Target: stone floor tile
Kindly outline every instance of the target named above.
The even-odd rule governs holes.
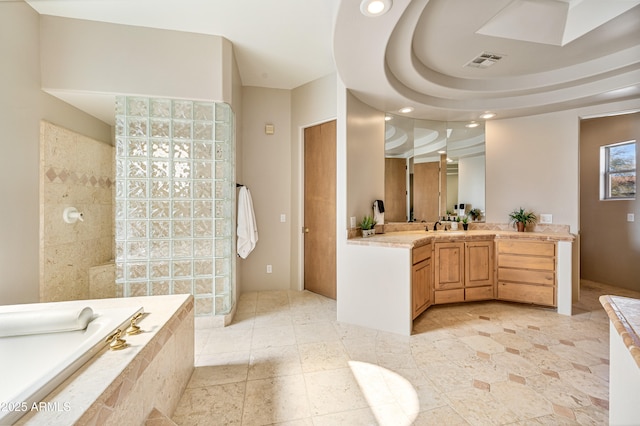
[[[490,394],[497,400],[502,402],[509,410],[517,415],[519,420],[525,420],[538,417],[545,415],[549,415],[554,413],[552,404],[540,394],[530,387],[519,382],[513,380],[492,384]]]
[[[284,325],[286,326],[281,326],[265,328],[254,328],[251,343],[251,349],[254,350],[272,347],[295,345],[297,343],[293,325]]]
[[[466,389],[447,393],[446,396],[451,402],[452,408],[468,423],[474,425],[505,424],[512,423],[519,420],[518,416],[510,409],[509,404],[496,400],[493,396],[493,391],[488,392],[471,387]]]
[[[180,400],[172,418],[175,423],[181,426],[202,425],[241,425],[243,411],[245,392],[245,382],[240,382],[200,388],[186,389]]]
[[[332,342],[322,342],[302,344],[298,345],[302,368],[304,373],[325,370],[329,370],[346,367],[349,360],[349,356],[346,352],[342,343],[338,341]]]
[[[393,402],[393,397],[389,391],[382,387],[380,380],[374,380],[370,383],[360,383],[350,367],[325,371],[317,371],[305,374],[306,391],[309,401],[311,414],[315,416],[341,412],[356,409],[370,408],[381,400]],[[368,398],[379,397],[374,399],[369,404]],[[376,395],[382,390],[383,395]]]
[[[640,298],[640,292],[617,289],[597,283],[583,282],[580,301],[574,304],[574,316],[559,315],[551,309],[497,301],[433,306],[415,320],[413,334],[407,337],[336,322],[336,301],[305,291],[272,291],[244,293],[239,296],[234,319],[231,325],[222,329],[197,329],[195,340],[196,369],[171,419],[178,425],[277,425],[281,426],[364,425],[474,425],[497,424],[532,425],[600,425],[608,423],[609,321],[597,298],[603,293]]]
[[[295,375],[291,376],[284,376],[265,379],[247,381],[242,419],[242,425],[263,425],[300,419],[308,418],[310,414],[309,403],[303,375]]]
[[[444,425],[459,426],[469,425],[469,423],[464,419],[454,410],[449,406],[443,406],[426,411],[420,412],[413,422],[413,426],[440,426]]]
[[[297,345],[291,345],[289,346],[278,346],[252,350],[250,356],[248,370],[248,380],[264,379],[268,378],[291,375],[302,374],[302,367]]]

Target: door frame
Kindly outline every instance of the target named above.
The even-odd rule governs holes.
[[[297,143],[299,148],[297,161],[298,181],[298,205],[296,206],[298,227],[292,231],[298,235],[297,240],[298,247],[297,254],[298,272],[297,283],[294,287],[299,291],[304,291],[304,285],[304,234],[302,230],[304,226],[304,181],[305,177],[304,162],[305,149],[304,148],[304,133],[305,129],[332,121],[337,121],[337,117],[332,117],[304,124],[298,126],[298,139]],[[336,167],[337,165],[337,153],[336,155]]]

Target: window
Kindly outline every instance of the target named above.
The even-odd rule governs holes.
[[[601,173],[600,200],[630,199],[634,199],[636,194],[636,140],[602,146],[600,150]]]

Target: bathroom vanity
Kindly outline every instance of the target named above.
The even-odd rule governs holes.
[[[572,293],[571,261],[574,236],[567,232],[525,232],[482,230],[458,231],[420,231],[389,232],[365,238],[349,238],[346,247],[350,260],[345,284],[338,287],[338,320],[386,331],[407,335],[411,334],[413,320],[431,306],[438,304],[475,302],[485,300],[500,300],[538,305],[557,309],[560,314],[571,315]]]
[[[609,334],[610,344],[610,356],[609,381],[610,385],[609,404],[609,424],[627,425],[638,424],[638,412],[637,408],[640,403],[640,300],[636,299],[611,295],[603,295],[599,299],[610,320]]]

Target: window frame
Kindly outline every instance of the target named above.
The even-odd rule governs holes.
[[[637,192],[637,140],[628,140],[626,141],[604,145],[600,147],[600,200],[603,201],[628,200],[635,200]],[[634,159],[635,167],[629,169],[616,171],[613,173],[632,173],[636,179],[636,191],[634,196],[612,196],[611,193],[610,177],[612,173],[610,170],[610,152],[611,148],[618,147],[625,145],[634,145]]]

